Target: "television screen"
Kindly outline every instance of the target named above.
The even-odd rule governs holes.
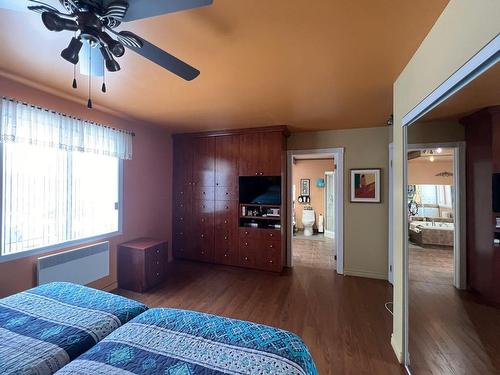
[[[281,204],[281,176],[246,176],[244,177],[239,177],[239,193],[240,203],[250,204],[279,205]]]
[[[500,173],[494,173],[493,176],[492,187],[492,191],[493,211],[497,213],[500,213]]]

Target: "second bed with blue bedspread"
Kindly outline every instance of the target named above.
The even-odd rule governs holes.
[[[290,332],[268,326],[191,311],[173,309],[155,308],[147,311],[115,331],[94,347],[58,372],[57,375],[125,375],[160,374],[171,375],[246,374],[317,375],[317,371],[308,349],[298,336]]]

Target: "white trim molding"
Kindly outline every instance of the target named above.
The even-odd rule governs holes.
[[[500,61],[500,34],[499,34],[463,65],[453,74],[426,97],[403,117],[402,122],[402,126],[406,126],[416,121],[443,102],[472,81],[481,74]]]

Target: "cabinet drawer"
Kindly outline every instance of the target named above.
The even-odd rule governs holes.
[[[238,265],[238,250],[230,246],[216,246],[215,257],[215,262],[222,264],[229,265]]]
[[[281,239],[281,232],[280,230],[268,229],[261,229],[260,231],[260,235],[261,239],[266,240],[275,240],[280,241]]]
[[[233,200],[238,201],[239,199],[238,191],[237,187],[231,187],[217,186],[215,190],[215,199],[218,200]]]
[[[241,238],[240,236],[239,246],[241,250],[241,248],[246,249],[250,249],[254,250],[259,249],[261,243],[259,239],[251,238]]]
[[[279,251],[281,250],[281,241],[270,240],[260,241],[262,251],[274,250]]]
[[[195,199],[204,200],[214,200],[214,187],[203,187],[197,186],[194,190],[194,197]]]
[[[271,249],[273,250],[262,251],[257,260],[257,267],[264,270],[276,272],[280,272],[282,269],[281,249]]]
[[[184,185],[180,186],[174,190],[173,195],[174,202],[183,202],[188,201],[191,199],[192,187],[189,185]]]
[[[255,253],[253,250],[245,248],[240,246],[239,253],[239,265],[243,267],[255,268],[256,264],[256,260]]]
[[[175,201],[173,205],[174,216],[175,215],[185,216],[188,215],[191,211],[191,205],[190,201],[186,200],[187,201]]]
[[[213,214],[214,210],[214,201],[212,200],[194,200],[193,202],[194,206],[193,207],[193,211],[196,215],[205,214]]]
[[[260,229],[254,228],[240,228],[239,234],[240,238],[254,238],[258,239],[260,237],[259,230]]]

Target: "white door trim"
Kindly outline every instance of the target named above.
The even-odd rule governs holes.
[[[389,143],[389,154],[388,177],[389,181],[388,192],[388,280],[392,285],[394,280],[393,265],[393,250],[394,252],[393,243],[393,186],[393,167],[392,163],[393,159],[393,143]]]
[[[340,274],[344,274],[344,254],[343,239],[344,235],[343,220],[344,196],[344,148],[327,148],[325,149],[291,150],[287,151],[287,217],[288,223],[286,228],[287,242],[287,261],[286,263],[288,267],[293,267],[292,246],[292,234],[293,230],[292,217],[292,185],[293,187],[292,174],[293,158],[294,156],[314,154],[331,154],[334,159],[336,167],[336,178],[334,179],[335,201],[335,236],[334,240],[336,252],[336,271]]]
[[[327,204],[328,198],[327,194],[328,192],[326,184],[326,177],[325,180],[324,201],[324,210],[325,214],[324,227],[324,236],[328,238],[334,239],[334,230],[327,230],[326,221],[328,218],[328,213]],[[332,180],[334,185],[335,185],[335,171],[325,171],[324,175],[327,176],[332,176]],[[335,196],[335,186],[332,187],[334,198]],[[335,210],[335,204],[334,206],[334,212]]]
[[[465,159],[465,142],[449,142],[447,143],[408,144],[408,151],[416,151],[424,149],[437,148],[452,148],[454,151],[454,173],[453,177],[454,185],[453,201],[454,215],[454,270],[453,285],[458,289],[467,289],[467,279],[466,235],[466,182]],[[403,168],[408,169],[407,162]]]

